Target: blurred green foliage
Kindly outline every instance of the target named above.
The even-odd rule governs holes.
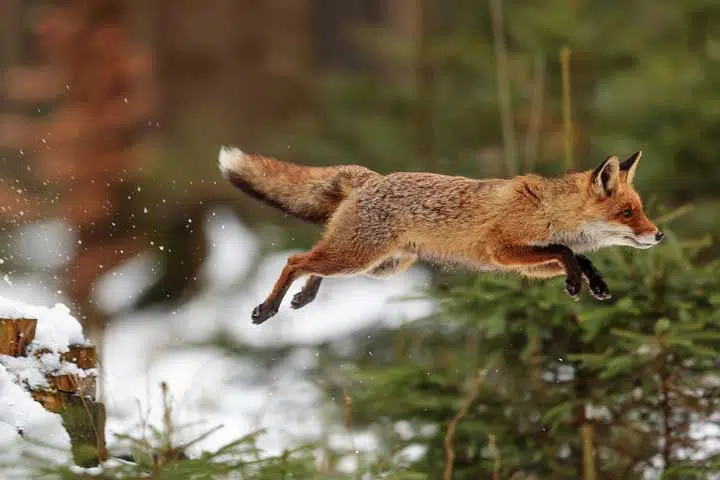
[[[671,237],[667,244],[641,255],[628,250],[612,250],[597,256],[597,265],[607,276],[615,298],[609,305],[587,298],[576,304],[567,299],[560,280],[531,283],[521,278],[484,275],[468,280],[459,279],[444,290],[434,292],[441,308],[433,318],[374,334],[353,349],[353,353],[325,363],[351,365],[345,373],[353,399],[354,427],[375,429],[385,441],[380,451],[395,450],[411,445],[423,445],[428,453],[413,463],[413,470],[438,479],[444,466],[446,427],[467,397],[468,384],[481,368],[490,367],[466,417],[461,420],[454,440],[456,478],[491,478],[498,457],[500,478],[583,478],[579,426],[586,421],[593,426],[598,478],[642,478],[642,472],[652,466],[666,472],[664,478],[705,478],[706,473],[720,469],[720,451],[712,452],[694,428],[699,423],[711,424],[720,406],[717,362],[720,357],[720,263],[693,265],[693,257],[699,246],[686,244]],[[377,423],[410,425],[410,434],[399,435],[394,429],[377,429]],[[497,455],[488,447],[489,437],[495,436]]]

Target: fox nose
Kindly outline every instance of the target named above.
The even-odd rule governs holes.
[[[659,242],[664,238],[664,233],[661,231],[659,229],[655,236],[656,241]]]

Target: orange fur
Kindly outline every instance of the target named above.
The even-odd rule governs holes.
[[[226,177],[244,191],[293,215],[325,225],[324,235],[308,252],[291,256],[269,296],[253,313],[254,323],[260,323],[276,313],[285,294],[294,280],[303,275],[312,276],[293,302],[293,308],[299,308],[313,299],[323,277],[362,274],[385,276],[408,268],[418,259],[442,263],[453,263],[480,270],[513,271],[532,277],[543,278],[566,274],[568,294],[578,296],[581,277],[589,279],[591,264],[577,261],[576,253],[613,245],[647,248],[657,243],[662,235],[643,213],[642,202],[632,184],[640,155],[640,151],[621,164],[616,156],[609,157],[596,169],[550,178],[533,175],[524,175],[509,179],[477,179],[428,173],[394,173],[383,176],[360,166],[306,167],[224,148],[220,155],[220,167]]]

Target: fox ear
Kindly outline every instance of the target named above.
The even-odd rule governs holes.
[[[591,177],[591,186],[594,192],[600,196],[611,196],[616,192],[620,178],[620,163],[618,157],[613,155],[608,157],[603,163],[592,172]]]
[[[632,184],[634,179],[636,170],[640,159],[642,155],[642,151],[638,151],[632,155],[627,159],[620,164],[620,170],[626,180],[628,184]]]

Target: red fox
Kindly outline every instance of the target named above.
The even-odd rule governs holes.
[[[315,299],[323,277],[363,274],[382,277],[401,272],[420,260],[446,264],[457,264],[483,271],[513,271],[536,279],[566,275],[565,290],[575,300],[579,297],[583,279],[587,281],[592,295],[601,300],[610,298],[608,287],[589,259],[579,253],[615,245],[646,249],[660,242],[664,235],[645,215],[640,197],[632,185],[642,152],[637,152],[621,163],[617,156],[609,156],[597,168],[549,178],[531,174],[508,179],[474,179],[430,173],[402,172],[383,175],[358,165],[319,167],[303,166],[223,146],[219,153],[219,169],[228,181],[249,195],[300,219],[325,226],[323,237],[306,253],[291,255],[267,299],[252,311],[252,322],[258,325],[275,315],[291,284],[301,276],[309,276],[303,288],[292,298],[291,307],[297,310]]]

